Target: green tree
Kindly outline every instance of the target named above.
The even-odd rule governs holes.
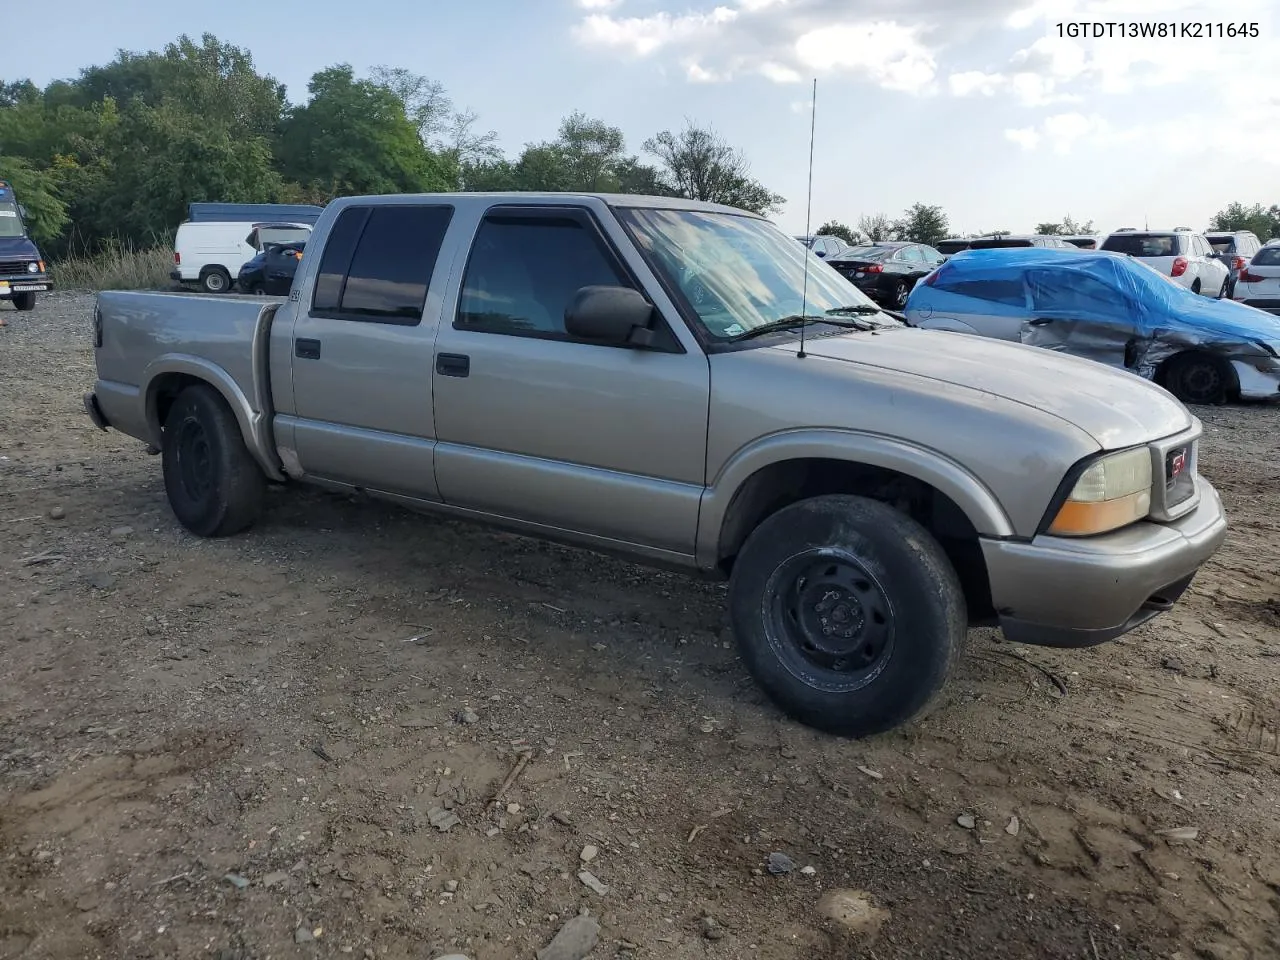
[[[928,205],[917,203],[905,211],[902,217],[894,223],[893,230],[898,239],[919,243],[934,245],[949,236],[949,226],[947,217],[940,206]]]
[[[240,136],[273,138],[286,103],[284,86],[270,76],[259,75],[248,52],[206,33],[198,44],[185,34],[159,52],[136,54],[121,50],[110,64],[84,69],[76,85],[78,106],[88,106],[109,97],[124,106],[136,100],[154,108],[166,106],[191,115],[204,125],[224,125]]]
[[[1063,232],[1063,226],[1061,223],[1047,222],[1043,222],[1036,225],[1033,232],[1039,235],[1046,235],[1053,236],[1058,235]]]
[[[894,232],[894,225],[885,214],[881,213],[859,216],[858,230],[872,242],[879,242],[892,239]]]
[[[1248,230],[1264,240],[1280,236],[1280,207],[1274,206],[1265,209],[1262,204],[1245,205],[1239,202],[1233,202],[1213,216],[1210,221],[1209,229],[1224,231]]]
[[[111,159],[109,180],[99,184],[98,204],[104,223],[114,225],[114,232],[146,243],[168,234],[185,217],[187,204],[197,201],[245,202],[274,202],[283,183],[274,169],[270,144],[263,138],[239,138],[226,125],[204,125],[171,103],[154,108],[138,100],[124,110],[106,145]]]
[[[281,168],[287,178],[334,196],[345,194],[372,194],[445,190],[454,186],[444,165],[421,143],[418,128],[407,118],[403,102],[385,87],[371,81],[356,79],[350,65],[342,64],[315,73],[307,87],[311,96],[307,104],[293,109],[283,123],[278,151]]]
[[[751,176],[749,165],[742,153],[730,145],[712,129],[699,127],[687,120],[685,126],[680,132],[664,131],[645,141],[643,149],[659,159],[664,179],[675,195],[691,199],[720,203],[763,214],[773,213],[782,209],[785,198],[773,192]]]
[[[1090,234],[1095,228],[1092,220],[1081,223],[1074,220],[1071,216],[1067,214],[1061,222],[1045,222],[1037,224],[1034,230],[1035,234],[1054,236],[1070,236]]]
[[[838,221],[832,220],[821,225],[817,231],[818,235],[836,236],[851,245],[856,245],[862,240],[856,230]]]
[[[69,222],[67,206],[59,196],[56,176],[49,172],[35,169],[21,158],[0,156],[0,171],[11,184],[19,201],[26,210],[28,228],[33,239],[42,245],[59,237]]]

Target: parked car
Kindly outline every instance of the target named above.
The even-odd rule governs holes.
[[[1171,279],[1178,285],[1208,297],[1222,298],[1227,293],[1229,286],[1229,270],[1217,257],[1205,236],[1183,229],[1164,231],[1141,231],[1122,229],[1108,235],[1102,245],[1101,250],[1123,254],[1140,260]]]
[[[18,311],[34,310],[38,294],[52,289],[53,283],[47,272],[42,254],[30,236],[26,222],[26,210],[18,201],[11,184],[0,179],[0,300],[10,300]]]
[[[968,623],[999,624],[1010,640],[1065,646],[1103,643],[1168,610],[1223,541],[1227,525],[1217,492],[1197,471],[1200,422],[1164,390],[1097,364],[990,340],[915,329],[896,320],[764,218],[732,208],[676,198],[516,193],[339,198],[320,217],[288,301],[268,301],[129,292],[100,293],[92,332],[98,380],[84,402],[93,423],[138,438],[160,452],[167,497],[178,520],[198,537],[227,536],[248,528],[263,508],[267,480],[362,491],[423,510],[727,579],[730,617],[746,666],[772,698],[796,719],[841,734],[864,735],[902,724],[933,700],[959,658]]]
[[[174,268],[170,275],[171,279],[182,284],[196,284],[204,293],[224,293],[230,291],[233,279],[238,277],[241,267],[263,249],[265,243],[305,242],[310,235],[311,226],[301,223],[277,222],[248,223],[239,221],[186,221],[179,226],[175,239]]]
[[[813,251],[816,256],[823,259],[827,259],[837,255],[850,246],[840,237],[828,235],[820,236],[801,236],[795,237],[799,242]]]
[[[1210,232],[1205,235],[1217,258],[1228,268],[1229,274],[1226,296],[1230,297],[1234,296],[1234,288],[1246,265],[1263,245],[1253,232],[1243,231],[1218,231]]]
[[[1024,248],[1032,247],[1047,248],[1074,249],[1072,245],[1067,243],[1063,238],[1055,235],[1039,235],[1035,234],[1021,235],[1010,234],[975,238],[970,241],[969,249]]]
[[[1220,403],[1233,398],[1272,398],[1280,396],[1280,320],[1228,300],[1215,300],[1195,295],[1137,259],[1105,252],[1015,251],[968,251],[953,258],[916,288],[904,310],[908,321],[926,328],[952,330],[1053,349],[1119,367],[1160,384],[1186,403]]]
[[[1234,299],[1246,305],[1274,314],[1280,314],[1280,241],[1272,241],[1261,247],[1253,256],[1239,277],[1234,290]]]
[[[305,249],[305,242],[294,242],[283,244],[267,243],[265,248],[242,267],[237,280],[237,287],[245,293],[275,296],[287,296]]]
[[[865,294],[898,310],[906,304],[910,291],[918,281],[944,261],[945,257],[936,249],[928,245],[902,242],[879,242],[849,248],[827,261],[838,273],[852,282]]]

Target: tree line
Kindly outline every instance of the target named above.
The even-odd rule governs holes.
[[[817,230],[817,234],[836,236],[851,244],[867,242],[902,241],[935,245],[941,240],[953,237],[947,216],[940,206],[916,203],[895,220],[882,213],[861,216],[855,227],[835,220],[826,221]],[[1256,203],[1250,206],[1234,201],[1210,219],[1207,231],[1226,231],[1249,230],[1264,241],[1280,237],[1280,205],[1265,206]],[[1067,215],[1060,221],[1038,222],[1031,232],[1039,235],[1062,236],[1087,235],[1099,232],[1093,220],[1078,221]],[[963,234],[967,238],[1011,234],[1007,228]]]
[[[348,64],[331,65],[311,76],[306,103],[290,104],[283,84],[257,70],[249,52],[206,34],[198,42],[184,35],[161,50],[139,54],[122,51],[109,64],[82,69],[76,79],[54,81],[42,89],[27,79],[0,83],[0,176],[12,182],[29,214],[33,234],[51,256],[94,251],[117,241],[144,246],[164,241],[194,201],[321,203],[342,195],[463,190],[526,190],[648,193],[720,202],[766,214],[780,210],[785,200],[755,179],[743,154],[710,128],[687,121],[682,129],[660,131],[642,143],[642,157],[628,152],[621,129],[577,111],[564,118],[554,138],[525,146],[515,158],[503,154],[495,131],[483,129],[475,112],[458,108],[442,84],[403,68],[379,66],[360,78]]]

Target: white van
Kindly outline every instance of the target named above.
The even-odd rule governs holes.
[[[175,239],[174,266],[170,278],[184,284],[196,284],[205,293],[221,293],[229,291],[243,264],[262,250],[264,243],[306,242],[310,238],[311,227],[302,223],[280,222],[253,223],[229,221],[188,221],[179,225]]]

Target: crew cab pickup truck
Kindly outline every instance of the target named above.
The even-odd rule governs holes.
[[[904,325],[774,225],[742,210],[670,198],[519,193],[366,197],[335,200],[319,219],[286,300],[112,291],[99,295],[93,333],[98,380],[84,402],[93,423],[140,439],[161,455],[167,496],[177,519],[199,537],[230,536],[251,526],[263,506],[265,484],[305,483],[362,491],[414,508],[496,524],[523,533],[728,580],[729,615],[746,666],[777,704],[803,723],[848,736],[867,735],[905,723],[937,698],[973,624],[999,625],[1012,641],[1074,647],[1109,641],[1171,607],[1224,538],[1226,523],[1217,492],[1198,472],[1199,420],[1162,388],[1095,363],[1029,347]]]

